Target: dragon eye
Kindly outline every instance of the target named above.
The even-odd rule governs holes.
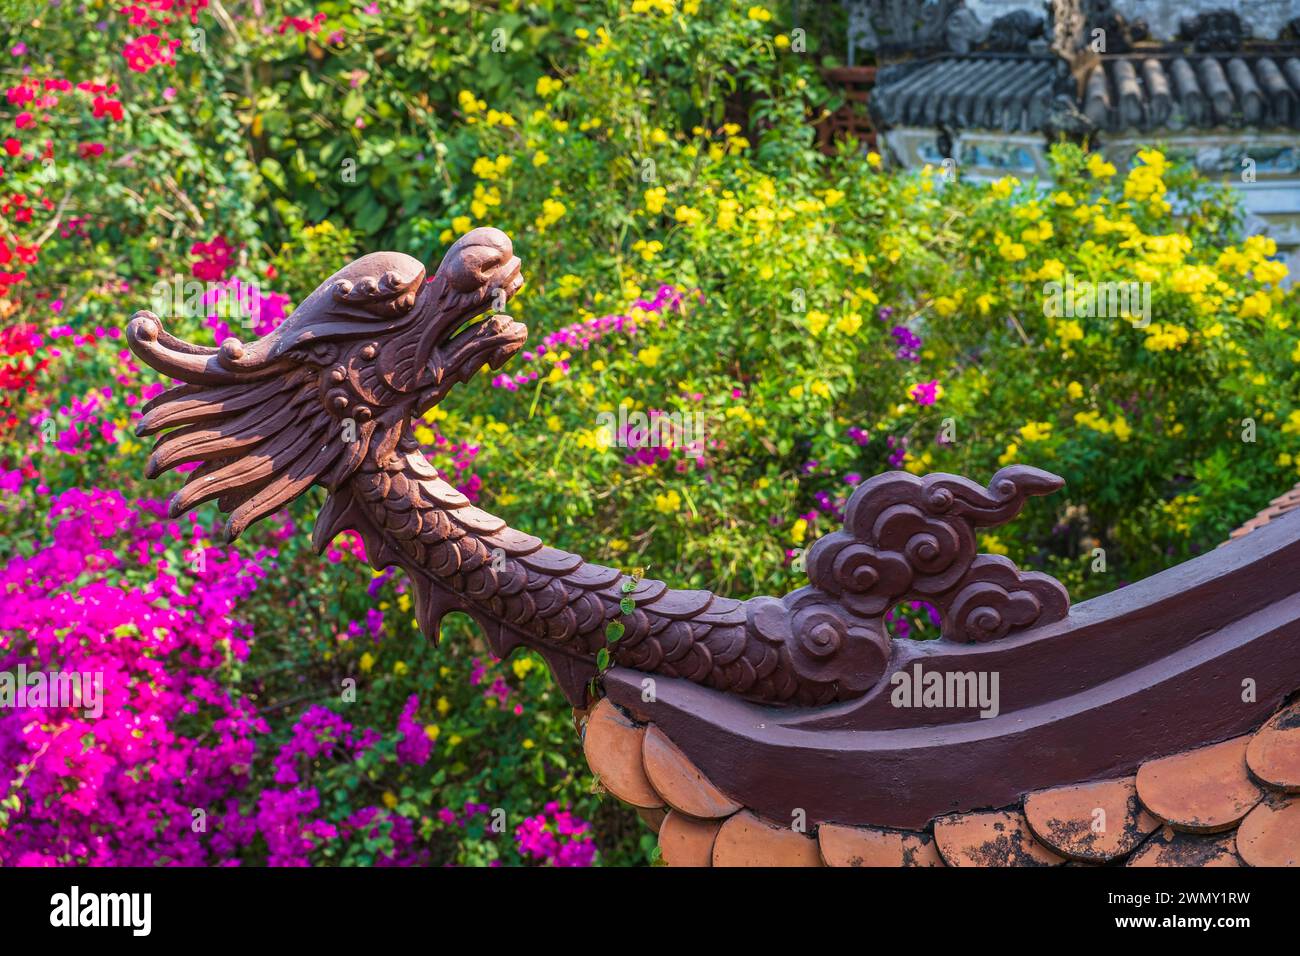
[[[490,272],[502,262],[500,250],[480,244],[459,248],[457,258],[453,263],[448,275],[448,281],[457,291],[468,292],[476,290],[486,282]]]
[[[454,290],[464,293],[476,291],[488,283],[494,271],[509,260],[513,253],[509,238],[499,230],[488,227],[479,227],[462,236],[450,249],[439,271]]]

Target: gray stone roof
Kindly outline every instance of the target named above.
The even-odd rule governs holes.
[[[1245,55],[1135,56],[1107,56],[1090,68],[1085,77],[1082,108],[1085,115],[1098,128],[1114,132],[1132,128],[1137,130],[1199,128],[1222,126],[1283,127],[1300,128],[1300,59],[1293,55]]]
[[[1055,90],[1065,64],[1054,56],[1026,55],[975,54],[963,56],[939,56],[881,69],[871,99],[871,110],[881,125],[963,128],[990,128],[1013,132],[1042,130],[1050,115]]]

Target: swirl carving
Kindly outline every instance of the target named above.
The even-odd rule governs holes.
[[[881,616],[901,600],[922,599],[935,604],[942,622],[942,638],[959,642],[980,642],[1000,639],[1013,631],[1062,619],[1068,611],[1068,592],[1054,578],[1037,572],[1021,572],[1011,561],[995,555],[978,555],[975,528],[999,526],[1018,514],[1028,496],[1050,493],[1063,485],[1061,478],[1028,466],[1015,465],[999,470],[986,488],[955,475],[935,474],[922,477],[900,472],[882,474],[863,484],[848,502],[844,529],[825,536],[812,547],[807,561],[811,586],[858,617],[868,619],[867,628],[882,628]]]

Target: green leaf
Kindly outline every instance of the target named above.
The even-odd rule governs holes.
[[[635,612],[636,606],[634,599],[630,597],[625,597],[621,599],[619,606],[621,613],[625,615],[630,615]]]
[[[283,192],[287,192],[286,181],[282,165],[275,159],[270,157],[266,157],[261,160],[259,167],[263,177]]]
[[[379,230],[387,220],[388,214],[388,209],[378,202],[370,202],[358,216],[353,225],[359,232],[372,233]]]
[[[607,641],[611,643],[618,641],[625,634],[625,625],[621,622],[616,620],[612,620],[607,623],[605,634]]]
[[[341,112],[344,120],[351,123],[360,115],[365,105],[365,100],[360,88],[353,88],[348,93],[343,103]]]
[[[601,648],[597,654],[596,661],[598,669],[603,671],[609,666],[610,656],[609,652],[607,648]]]

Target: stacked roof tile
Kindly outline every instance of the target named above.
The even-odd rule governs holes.
[[[1079,98],[1080,110],[1096,128],[1108,131],[1231,127],[1300,128],[1300,56],[1290,51],[1271,54],[1216,55],[1130,54],[1103,56],[1084,71]],[[1063,62],[1055,57],[1025,54],[974,54],[928,58],[880,70],[870,106],[878,125],[997,129],[1009,132],[1041,131],[1047,124],[1059,89]]]
[[[1114,132],[1130,128],[1140,130],[1253,126],[1300,128],[1300,58],[1290,55],[1266,56],[1141,56],[1105,56],[1085,73],[1082,111],[1096,127]]]
[[[1009,55],[972,55],[934,58],[880,71],[871,102],[878,123],[895,126],[946,126],[956,128],[994,128],[1012,132],[1039,130],[1048,119],[1060,62],[1051,56]]]

